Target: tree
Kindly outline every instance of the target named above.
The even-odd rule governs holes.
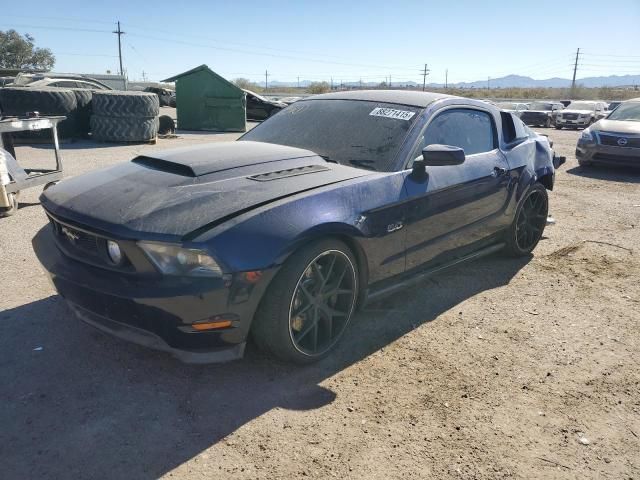
[[[327,92],[330,90],[330,86],[328,82],[324,81],[322,82],[314,82],[310,84],[307,90],[309,93],[314,94],[318,94]]]
[[[261,87],[260,87],[255,83],[245,78],[237,78],[232,80],[232,84],[233,83],[238,87],[242,89],[249,90],[257,92],[261,90]]]
[[[25,33],[24,37],[14,30],[0,31],[0,68],[26,69],[41,70],[49,70],[55,65],[55,58],[50,49],[44,48],[36,48],[34,44],[35,40],[31,35]]]

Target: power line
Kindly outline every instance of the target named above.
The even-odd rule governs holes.
[[[92,57],[106,57],[115,58],[119,57],[117,55],[101,54],[93,54],[77,53],[59,52],[55,52],[56,57],[57,56],[71,56]]]
[[[112,33],[107,30],[87,29],[85,28],[69,27],[43,26],[39,25],[11,24],[3,23],[3,25],[9,25],[10,28],[22,28],[37,29],[52,30],[73,31],[95,33]]]
[[[86,22],[103,24],[107,24],[111,25],[113,22],[105,20],[89,19],[85,18],[71,17],[42,16],[27,15],[4,14],[2,15],[6,17],[25,18],[33,19],[54,20],[69,21],[86,23]]]

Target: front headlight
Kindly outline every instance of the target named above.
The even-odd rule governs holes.
[[[580,137],[581,140],[591,142],[593,141],[593,136],[589,128],[587,128],[583,130]]]
[[[161,273],[168,275],[203,276],[212,277],[219,277],[223,275],[220,266],[205,252],[201,250],[184,248],[176,245],[146,242],[138,242],[138,244]]]

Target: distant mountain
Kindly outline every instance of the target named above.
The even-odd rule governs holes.
[[[488,82],[491,88],[566,88],[571,87],[571,80],[557,77],[547,79],[537,80],[530,77],[517,75],[508,75],[500,78],[492,78],[488,81],[484,80],[469,82],[449,83],[449,87],[456,88],[487,88]],[[623,87],[640,85],[640,75],[633,75],[588,77],[577,79],[576,83],[582,86],[590,88],[605,87]],[[349,87],[377,87],[380,82],[346,82],[342,85]],[[271,81],[268,86],[277,87],[296,87],[298,82],[289,82]],[[417,82],[392,82],[393,87],[412,86],[422,86]],[[437,83],[428,83],[427,87],[442,88],[445,84]],[[300,87],[307,87],[314,81],[304,80],[300,82]],[[339,85],[338,81],[334,81],[334,85]]]
[[[530,77],[517,75],[506,75],[508,76],[497,78],[492,78],[488,80],[469,82],[450,83],[448,86],[458,88],[487,88],[487,84],[492,88],[567,88],[571,86],[571,80],[557,77],[547,79],[537,80]],[[605,87],[618,87],[640,85],[640,75],[627,75],[621,76],[613,75],[611,76],[588,77],[576,79],[576,83],[582,86],[590,88]],[[442,87],[444,84],[430,84],[430,86]]]

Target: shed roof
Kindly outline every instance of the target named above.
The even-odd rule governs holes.
[[[174,82],[178,79],[182,77],[187,76],[200,71],[205,71],[209,73],[218,79],[237,89],[243,91],[234,84],[218,74],[210,69],[205,63],[199,66],[187,71],[173,76],[160,81],[163,82]]]

